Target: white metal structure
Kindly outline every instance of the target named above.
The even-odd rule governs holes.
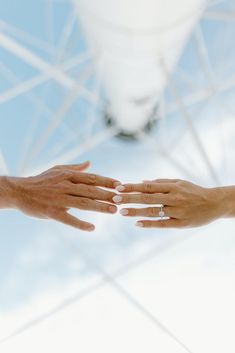
[[[90,46],[98,54],[96,60],[96,69],[98,77],[101,77],[110,103],[109,112],[118,129],[124,132],[136,134],[144,129],[156,116],[156,108],[159,104],[160,98],[166,86],[168,78],[161,65],[165,64],[170,75],[196,23],[201,16],[206,4],[206,0],[137,0],[122,0],[118,1],[112,0],[83,0],[79,1],[75,0],[74,2],[77,9],[77,13],[83,27]]]

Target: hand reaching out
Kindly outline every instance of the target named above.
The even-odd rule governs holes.
[[[118,208],[113,203],[113,197],[117,194],[113,191],[109,191],[102,188],[114,189],[120,184],[117,180],[93,174],[83,173],[90,165],[89,161],[79,165],[74,165],[56,166],[37,176],[22,178],[8,177],[4,177],[4,184],[8,191],[8,195],[7,206],[13,208],[18,209],[28,215],[39,218],[52,219],[85,231],[93,231],[95,228],[93,224],[81,220],[68,213],[70,208],[76,208],[81,210],[85,210],[115,214]]]
[[[70,208],[115,214],[117,210],[117,205],[130,204],[137,204],[148,205],[148,207],[136,208],[137,207],[122,208],[120,212],[123,216],[151,218],[138,221],[137,226],[148,228],[154,227],[161,228],[195,227],[207,224],[220,217],[235,217],[235,186],[211,188],[205,188],[186,181],[175,179],[160,179],[137,184],[122,184],[117,180],[84,172],[90,165],[89,161],[79,165],[64,165],[54,167],[37,176],[23,178],[9,177],[0,177],[0,208],[14,208],[34,217],[52,219],[86,231],[93,231],[95,228],[93,224],[82,221],[68,213]],[[122,193],[117,195],[115,191]]]
[[[141,220],[136,223],[137,226],[148,228],[152,227],[163,228],[195,227],[207,224],[216,219],[225,215],[226,209],[224,206],[224,198],[226,201],[226,188],[204,188],[186,181],[175,179],[161,179],[138,184],[128,184],[120,185],[115,189],[124,194],[113,197],[116,204],[140,204],[151,205],[150,207],[138,208],[124,208],[119,212],[124,216],[154,218],[158,220]],[[159,212],[163,210],[167,219],[160,219]]]

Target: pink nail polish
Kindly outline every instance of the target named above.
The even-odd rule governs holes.
[[[114,206],[110,206],[109,209],[110,212],[112,213],[116,213],[117,209],[118,208]]]
[[[122,209],[121,211],[120,209],[120,214],[124,216],[127,216],[129,212],[128,211],[127,209]]]
[[[120,203],[121,202],[123,198],[121,196],[117,195],[113,197],[113,201],[116,203]]]
[[[125,187],[122,185],[118,185],[116,188],[117,191],[121,192],[125,190]]]
[[[136,226],[139,227],[144,227],[144,224],[142,222],[138,221],[137,223],[136,221]]]

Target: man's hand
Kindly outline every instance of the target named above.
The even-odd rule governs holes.
[[[37,176],[23,178],[5,177],[5,181],[9,191],[10,189],[8,203],[9,207],[18,209],[28,215],[39,218],[52,219],[85,231],[93,231],[95,228],[93,224],[85,222],[75,217],[68,213],[70,208],[76,208],[81,210],[85,210],[108,213],[112,214],[116,213],[117,209],[112,200],[116,193],[104,189],[113,189],[120,184],[117,180],[93,174],[83,173],[90,165],[89,161],[79,165],[68,165],[56,166]]]
[[[152,207],[138,208],[123,208],[120,212],[123,216],[138,217],[143,217],[158,218],[155,220],[141,220],[136,223],[136,226],[148,228],[171,228],[194,227],[204,225],[220,217],[225,216],[226,209],[224,206],[226,199],[226,193],[225,188],[204,188],[186,181],[175,179],[161,179],[138,184],[129,184],[119,185],[115,190],[125,193],[114,197],[115,204],[147,204]],[[159,211],[164,210],[166,219],[159,218]],[[160,208],[162,204],[164,207]]]

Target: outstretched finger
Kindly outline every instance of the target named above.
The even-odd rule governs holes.
[[[105,201],[113,203],[113,197],[117,194],[112,191],[105,190],[101,188],[98,187],[85,184],[75,184],[68,181],[68,182],[65,189],[69,195],[85,197],[95,200]]]
[[[161,207],[149,207],[145,208],[124,208],[120,210],[120,214],[127,217],[160,217],[160,215],[159,214],[162,209]],[[164,209],[164,216],[167,217],[173,217],[175,216],[174,212],[174,208],[165,206]]]
[[[117,191],[121,192],[125,192],[127,193],[132,192],[151,193],[169,193],[172,189],[172,184],[170,183],[159,183],[147,182],[149,183],[128,184],[118,185],[116,188]]]
[[[113,189],[117,187],[117,186],[121,184],[118,180],[111,178],[98,175],[89,173],[73,173],[73,175],[71,175],[70,180],[74,183],[83,183],[89,185],[100,186]]]
[[[68,213],[64,211],[55,211],[52,215],[51,213],[50,218],[62,223],[73,227],[81,230],[90,232],[95,230],[95,226],[93,224],[83,221],[82,221]]]
[[[136,226],[144,228],[181,228],[185,227],[185,223],[183,220],[175,219],[167,219],[165,220],[158,220],[154,221],[144,220],[138,221],[136,224]]]
[[[62,196],[58,199],[53,200],[55,207],[68,208],[75,208],[86,211],[92,211],[104,213],[113,214],[117,212],[117,206],[109,203],[97,201],[84,197],[80,197],[69,195],[64,195],[66,196]]]
[[[175,201],[174,200],[171,196],[167,194],[155,193],[128,193],[126,194],[122,194],[114,196],[113,199],[114,203],[119,205],[124,204],[142,204],[161,205],[170,205],[168,206],[174,205]]]

